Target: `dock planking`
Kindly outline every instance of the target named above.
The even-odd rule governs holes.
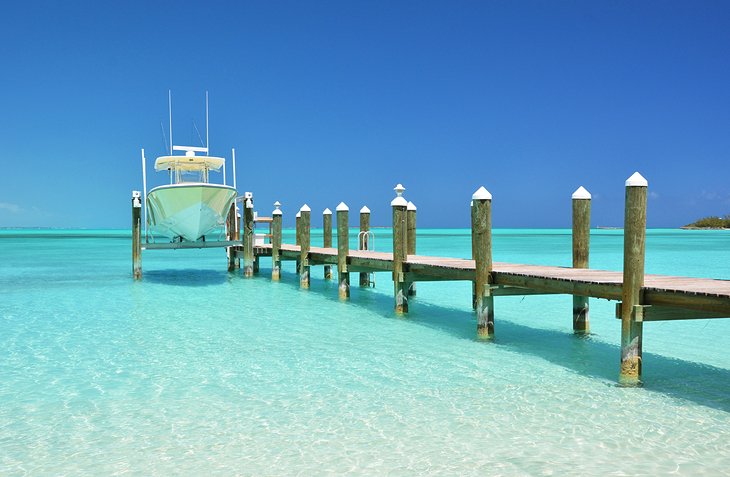
[[[534,292],[557,294],[584,294],[591,297],[612,300],[622,300],[623,272],[591,269],[577,269],[569,267],[518,264],[494,262],[492,272],[492,285],[524,289],[504,293],[504,295],[534,294]],[[690,310],[709,312],[707,318],[716,318],[718,314],[727,313],[730,318],[730,280],[654,275],[646,275],[641,292],[644,296],[644,305],[685,307]],[[467,259],[411,255],[404,261],[404,270],[413,281],[471,281],[475,279],[475,260]],[[392,272],[393,253],[359,250],[350,250],[347,256],[349,270],[355,272]],[[337,248],[310,247],[309,263],[319,265],[337,265]],[[300,246],[282,243],[281,251],[283,259],[294,260],[300,256]],[[270,256],[272,247],[269,243],[255,247],[255,253],[262,256]],[[497,290],[495,296],[501,295]]]

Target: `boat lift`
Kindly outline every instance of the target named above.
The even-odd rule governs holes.
[[[155,242],[155,237],[150,235],[149,228],[149,219],[147,209],[147,201],[146,160],[144,148],[141,151],[143,178],[143,195],[138,191],[132,191],[133,202],[136,198],[141,204],[136,207],[142,207],[144,222],[144,229],[143,233],[144,241],[141,245],[141,250],[182,249],[207,248],[214,248],[236,246],[241,245],[240,234],[240,216],[238,207],[234,204],[244,197],[243,196],[237,197],[232,208],[225,225],[227,240],[207,241],[203,240],[195,241],[179,241],[163,242],[159,243]],[[236,188],[236,168],[235,149],[232,149],[233,187]],[[226,182],[225,171],[224,173],[224,185]],[[252,201],[252,195],[249,191],[250,197]],[[233,230],[232,234],[229,230]]]

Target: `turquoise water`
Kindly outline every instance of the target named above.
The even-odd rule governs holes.
[[[614,301],[591,300],[591,337],[583,339],[571,335],[571,296],[504,297],[496,300],[496,341],[488,343],[476,341],[469,283],[420,283],[407,318],[394,317],[390,274],[377,274],[375,290],[353,287],[350,302],[339,302],[335,283],[323,281],[321,267],[314,268],[311,290],[301,291],[290,261],[279,284],[269,281],[270,260],[262,259],[260,276],[250,279],[228,272],[223,250],[144,251],[144,280],[132,282],[128,231],[51,231],[3,230],[0,239],[0,475],[477,475],[729,475],[730,463],[730,319],[647,323],[644,328],[644,388],[617,388],[619,323],[614,317]],[[649,230],[647,241],[647,272],[730,279],[730,231]],[[570,266],[570,233],[564,230],[497,230],[494,234],[494,260]],[[468,230],[420,230],[418,254],[469,256],[470,239]],[[622,231],[605,230],[592,232],[591,267],[621,270]],[[390,249],[388,229],[376,229],[376,250]],[[313,245],[321,244],[321,231],[314,231]],[[287,230],[284,241],[293,243],[293,233]]]

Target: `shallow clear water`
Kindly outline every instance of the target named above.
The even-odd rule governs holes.
[[[289,261],[281,282],[270,282],[270,260],[262,259],[261,274],[251,280],[227,271],[223,250],[144,251],[144,280],[132,282],[128,231],[40,231],[0,230],[0,475],[334,475],[347,474],[392,475],[724,475],[730,466],[730,319],[647,323],[644,328],[644,388],[617,388],[620,322],[614,318],[614,302],[591,300],[591,337],[578,339],[571,334],[571,296],[504,297],[496,300],[496,341],[477,342],[468,283],[420,283],[407,318],[394,317],[390,275],[378,273],[376,289],[353,288],[350,302],[339,302],[335,283],[322,281],[322,267],[314,267],[311,290],[301,291]],[[647,240],[647,272],[730,279],[730,232],[651,230]],[[494,234],[494,260],[570,266],[570,233],[563,230],[497,230]],[[418,254],[469,256],[470,239],[468,230],[421,230],[418,237]],[[622,231],[593,231],[590,267],[621,270]],[[377,250],[390,249],[389,229],[375,229]],[[321,231],[314,231],[313,244],[321,244]],[[293,242],[293,232],[286,231],[285,242]]]

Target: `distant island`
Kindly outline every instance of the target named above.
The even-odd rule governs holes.
[[[725,215],[724,217],[712,216],[702,218],[690,224],[683,226],[682,229],[726,229],[730,228],[730,215]]]

